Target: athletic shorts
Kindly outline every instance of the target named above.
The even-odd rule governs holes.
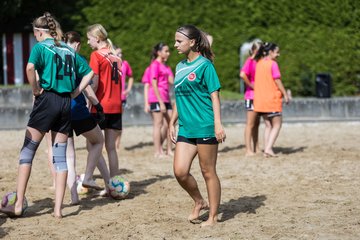
[[[153,112],[160,112],[160,106],[159,102],[154,102],[156,103],[150,103],[150,111]],[[164,103],[166,108],[166,110],[172,110],[172,106],[171,103]]]
[[[71,123],[71,127],[72,129],[69,134],[69,137],[73,137],[74,136],[73,131],[75,132],[76,136],[78,136],[93,129],[97,126],[97,123],[95,119],[91,116],[87,117],[87,118],[79,120],[72,120]]]
[[[183,142],[188,143],[193,145],[202,144],[206,144],[213,145],[218,144],[216,137],[198,138],[187,138],[182,136],[178,136],[177,138],[177,142]]]
[[[245,109],[248,111],[253,111],[254,109],[253,99],[245,99]]]
[[[282,116],[282,112],[268,112],[264,113],[260,113],[263,117],[264,115],[268,117],[269,118],[275,117],[278,116]]]
[[[33,108],[27,126],[34,128],[42,132],[48,132],[49,130],[65,134],[69,133],[71,129],[71,100],[70,93],[58,93],[50,91],[43,91],[43,93],[35,98]]]
[[[122,110],[124,110],[126,106],[127,101],[126,100],[122,100]]]
[[[122,114],[120,113],[116,114],[105,114],[105,119],[103,122],[99,123],[100,128],[103,129],[109,129],[122,130]],[[96,114],[92,114],[93,117],[96,117]]]

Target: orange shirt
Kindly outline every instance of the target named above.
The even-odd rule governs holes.
[[[90,66],[95,74],[99,76],[99,81],[97,90],[96,95],[106,114],[115,114],[122,113],[121,92],[122,94],[121,83],[121,59],[117,56],[111,53],[110,49],[105,48],[92,52],[90,58]],[[96,113],[96,110],[92,107],[91,113]]]
[[[282,112],[282,94],[278,88],[272,75],[272,66],[274,62],[273,60],[266,58],[259,60],[256,65],[255,79],[254,92],[254,112],[261,112],[265,113],[272,112]]]

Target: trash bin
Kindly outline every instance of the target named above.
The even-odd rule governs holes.
[[[316,76],[316,97],[321,98],[330,98],[331,96],[331,75],[328,73],[318,73]]]

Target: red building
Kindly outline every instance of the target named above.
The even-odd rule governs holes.
[[[0,84],[7,85],[20,85],[28,83],[25,70],[31,49],[35,45],[36,41],[32,33],[2,33],[2,75],[1,79]]]

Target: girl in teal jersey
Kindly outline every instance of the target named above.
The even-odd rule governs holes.
[[[187,220],[192,222],[198,220],[201,210],[209,208],[209,219],[201,224],[202,227],[214,225],[217,221],[217,215],[220,202],[221,192],[220,182],[216,172],[216,166],[218,151],[218,143],[224,142],[226,135],[221,122],[219,93],[220,87],[220,83],[214,67],[212,63],[213,57],[209,42],[205,34],[196,27],[192,25],[186,25],[179,28],[175,34],[175,47],[180,54],[184,54],[187,57],[177,65],[174,84],[176,102],[169,125],[169,136],[176,145],[174,159],[174,173],[178,182],[188,193],[194,201],[194,207]],[[200,192],[195,179],[190,173],[192,163],[196,155],[198,155],[202,173],[205,180],[207,189],[209,204],[205,201]],[[175,124],[178,120],[179,126],[179,132],[176,139]]]
[[[21,216],[23,213],[23,205],[27,184],[30,176],[33,159],[37,149],[45,134],[45,132],[52,131],[53,148],[52,148],[56,179],[55,184],[55,199],[54,216],[58,218],[62,217],[61,209],[65,191],[67,175],[66,154],[67,140],[70,127],[70,103],[71,97],[76,97],[89,83],[93,75],[91,68],[73,50],[64,43],[58,40],[59,25],[49,12],[44,15],[34,20],[33,25],[34,35],[38,42],[32,49],[26,69],[27,76],[31,85],[35,99],[34,104],[26,130],[24,143],[20,153],[17,184],[17,199],[15,205],[3,207],[1,205],[0,211],[11,216]],[[79,86],[75,89],[75,76],[81,77],[82,80]],[[36,81],[36,71],[39,75],[39,82]]]

